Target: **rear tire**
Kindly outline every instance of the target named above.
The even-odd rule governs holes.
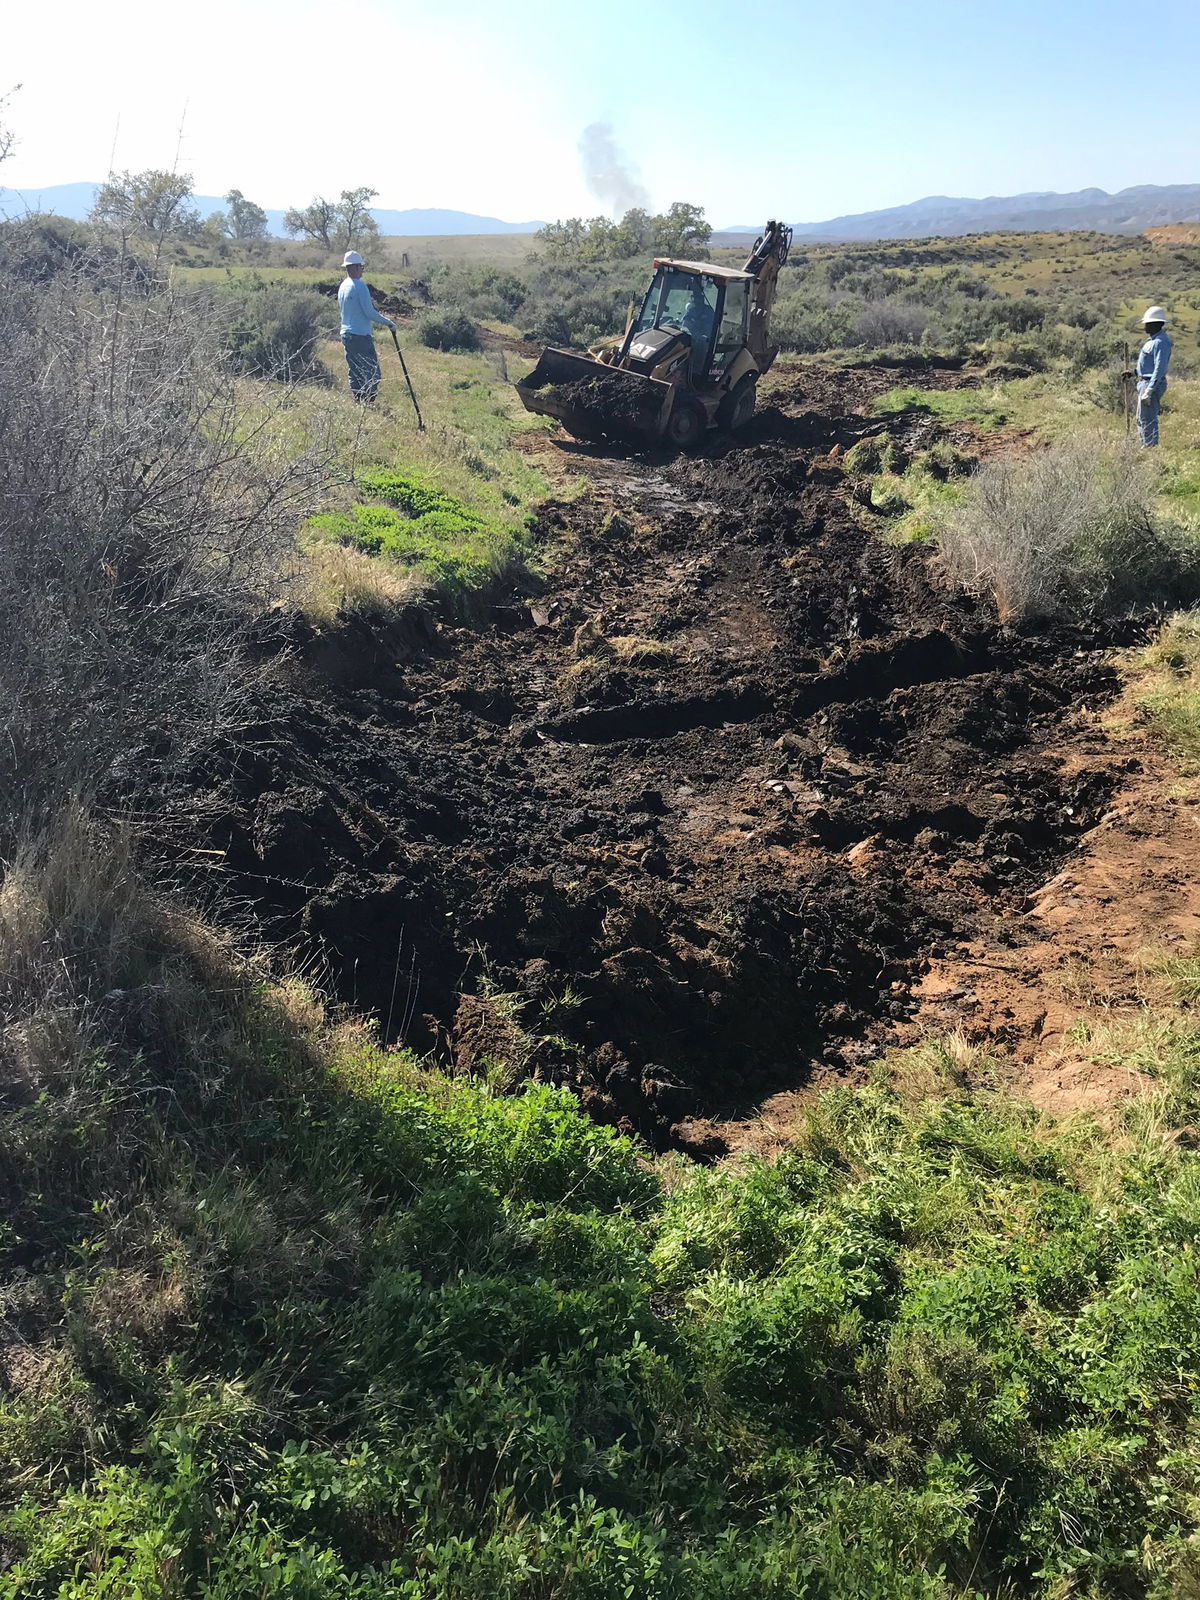
[[[707,417],[702,407],[695,401],[681,401],[675,405],[666,428],[666,438],[673,447],[683,450],[690,449],[700,442],[707,429]]]
[[[719,416],[720,425],[732,433],[736,433],[748,423],[755,415],[757,375],[752,373],[744,375],[722,401]]]

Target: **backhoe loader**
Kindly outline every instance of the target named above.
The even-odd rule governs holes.
[[[657,258],[654,274],[639,311],[631,312],[624,335],[592,349],[585,355],[552,346],[544,350],[533,373],[515,385],[528,410],[557,417],[577,438],[636,437],[685,449],[697,443],[711,425],[737,430],[754,415],[758,378],[768,370],[777,352],[769,340],[769,323],[779,272],[789,255],[791,228],[770,220],[740,271],[702,262]]]

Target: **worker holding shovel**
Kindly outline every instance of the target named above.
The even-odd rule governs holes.
[[[1140,443],[1143,448],[1158,446],[1159,441],[1159,411],[1161,400],[1167,386],[1167,372],[1172,349],[1171,339],[1165,334],[1166,312],[1160,306],[1152,306],[1144,313],[1143,322],[1147,337],[1138,355],[1136,371],[1137,385],[1137,421]]]
[[[341,317],[341,336],[347,359],[350,388],[356,400],[369,404],[375,403],[382,375],[372,333],[374,324],[386,326],[395,334],[395,324],[376,310],[367,285],[363,278],[364,262],[360,252],[348,250],[342,261],[348,275],[338,290],[338,300]]]

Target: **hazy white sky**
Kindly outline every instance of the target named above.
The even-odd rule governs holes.
[[[857,0],[853,6],[792,0],[751,8],[736,0],[396,0],[318,5],[302,0],[206,0],[188,7],[137,0],[59,0],[51,7],[6,7],[1,85],[22,83],[7,115],[20,141],[0,180],[17,190],[104,177],[115,149],[116,168],[172,165],[193,172],[198,193],[219,194],[234,185],[265,206],[284,206],[359,183],[376,187],[380,206],[447,206],[521,221],[601,210],[583,180],[576,143],[585,124],[608,117],[634,157],[653,206],[681,197],[703,204],[717,224],[758,223],[770,212],[801,221],[899,203],[930,193],[977,194],[1200,180],[1200,124],[1193,113],[1200,54],[1200,7],[1191,0],[1160,0],[1151,16],[1106,0]],[[1164,43],[1148,77],[1142,36],[1151,24]]]

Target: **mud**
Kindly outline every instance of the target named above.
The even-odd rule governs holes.
[[[745,1115],[776,1090],[858,1072],[909,1017],[922,973],[966,939],[1003,937],[1004,923],[1104,813],[1120,769],[1110,758],[1065,758],[1077,720],[1115,692],[1107,639],[1080,633],[1004,633],[984,611],[945,592],[920,549],[888,547],[865,526],[837,452],[881,423],[858,409],[895,380],[893,372],[784,372],[744,441],[712,440],[698,456],[674,461],[551,444],[560,472],[588,476],[591,494],[546,506],[542,531],[557,551],[556,576],[534,602],[515,600],[478,631],[446,626],[416,607],[385,636],[361,627],[317,634],[283,618],[263,647],[291,651],[277,700],[243,746],[204,779],[190,832],[204,870],[253,903],[270,936],[318,959],[344,1001],[376,1013],[384,1032],[459,1065],[571,1083],[594,1115],[707,1158],[722,1150],[709,1119]],[[927,416],[888,420],[899,431],[929,429]]]

